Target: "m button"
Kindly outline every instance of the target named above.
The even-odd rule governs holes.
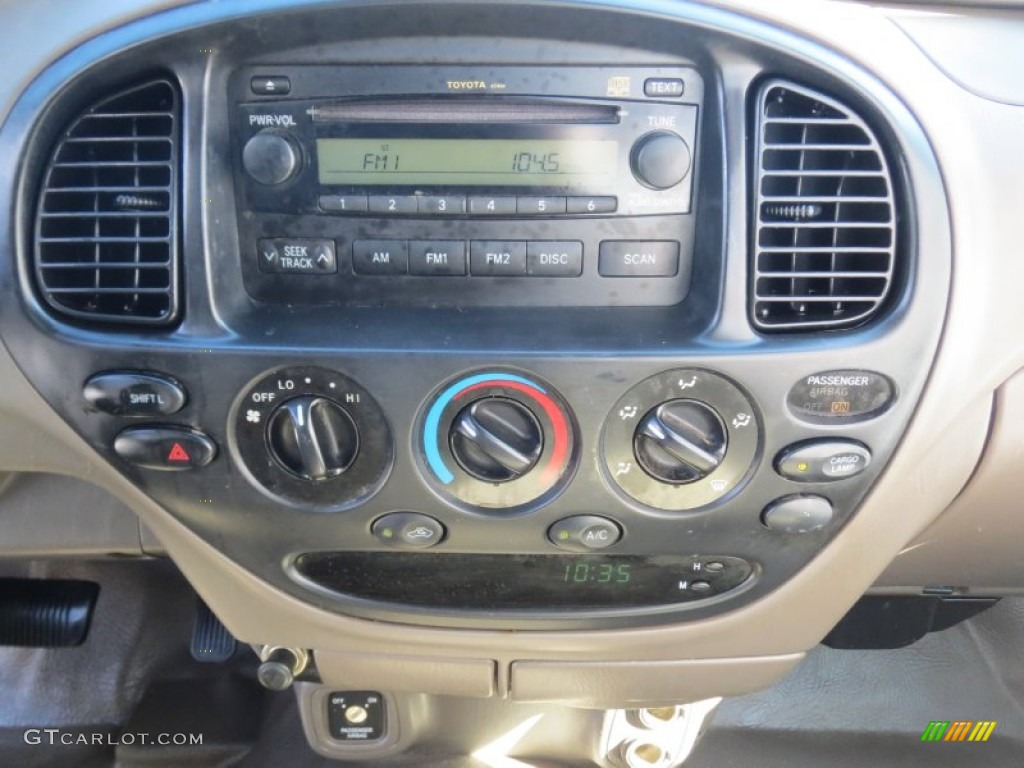
[[[600,244],[599,255],[599,274],[603,277],[674,277],[679,271],[679,243],[675,241],[605,241]]]

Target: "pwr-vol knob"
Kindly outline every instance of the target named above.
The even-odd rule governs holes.
[[[345,409],[330,399],[314,396],[303,396],[286,400],[273,414],[268,425],[267,439],[269,449],[276,460],[289,471],[301,478],[312,481],[320,481],[340,475],[350,467],[359,452],[359,433],[357,427]]]
[[[681,399],[665,403],[648,412],[637,427],[634,438],[634,452],[643,469],[651,476],[665,483],[682,484],[693,482],[709,475],[720,465],[726,452],[727,440],[725,428],[718,414],[707,405],[693,400]]]
[[[248,477],[269,495],[313,511],[336,511],[358,505],[374,494],[385,483],[394,459],[394,448],[388,423],[370,392],[339,372],[315,366],[296,366],[273,370],[255,379],[238,397],[234,411],[234,450]]]
[[[302,160],[301,152],[294,140],[287,136],[276,132],[262,131],[249,138],[243,149],[243,165],[248,175],[261,184],[271,186],[282,184],[292,178],[299,170]]]
[[[442,386],[429,401],[417,425],[418,458],[426,480],[442,497],[460,507],[492,512],[518,512],[550,500],[568,483],[577,460],[576,429],[568,406],[551,386],[523,374],[499,370],[478,372],[461,377]]]

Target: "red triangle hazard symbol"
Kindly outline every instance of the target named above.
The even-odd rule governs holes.
[[[192,460],[189,455],[179,442],[175,442],[172,447],[166,459],[171,462],[188,462]]]

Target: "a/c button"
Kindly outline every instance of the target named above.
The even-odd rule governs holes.
[[[621,537],[621,529],[614,521],[595,515],[576,515],[556,522],[548,531],[548,537],[552,544],[564,550],[576,552],[585,552],[605,549],[618,542]]]

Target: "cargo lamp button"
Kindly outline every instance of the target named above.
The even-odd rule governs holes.
[[[574,552],[586,552],[605,549],[617,543],[622,538],[622,532],[618,524],[609,519],[594,515],[576,515],[556,522],[548,531],[548,538],[550,542],[561,549]]]
[[[799,482],[831,482],[841,480],[859,475],[870,465],[872,456],[869,448],[863,444],[854,440],[825,438],[810,440],[788,446],[779,453],[775,461],[775,467],[778,474],[787,479]]]

